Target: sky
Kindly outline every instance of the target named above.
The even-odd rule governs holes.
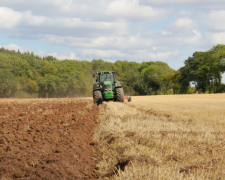
[[[183,66],[184,61],[196,51],[205,51],[211,49],[214,45],[225,43],[225,3],[221,0],[206,0],[204,1],[196,0],[94,0],[10,0],[0,0],[0,45],[8,49],[20,50],[21,52],[28,51],[33,52],[40,56],[52,55],[59,59],[83,60],[102,59],[106,61],[113,62],[117,60],[122,60],[135,61],[140,63],[144,61],[162,61],[168,63],[171,68],[177,69]]]

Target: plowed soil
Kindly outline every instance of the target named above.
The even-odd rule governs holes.
[[[98,175],[96,171],[95,161],[91,158],[93,157],[92,150],[93,146],[91,146],[93,131],[96,125],[96,121],[99,111],[98,107],[92,104],[90,100],[62,99],[56,99],[48,100],[40,99],[32,100],[1,100],[0,103],[0,179],[97,179]]]

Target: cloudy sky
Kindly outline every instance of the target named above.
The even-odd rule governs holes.
[[[100,58],[112,62],[119,60],[126,60],[139,62],[148,61],[163,61],[169,64],[172,68],[177,69],[182,66],[184,61],[196,51],[205,51],[209,49],[214,45],[225,43],[225,3],[221,0],[207,0],[203,1],[197,0],[37,0],[0,0],[0,46],[4,46],[5,48],[23,51],[32,51],[40,56],[52,55],[60,59],[66,59],[91,60],[95,58]]]

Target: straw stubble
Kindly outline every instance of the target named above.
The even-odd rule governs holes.
[[[146,96],[132,97],[132,103],[116,103],[112,102],[106,103],[100,106],[102,112],[99,119],[99,125],[94,135],[94,140],[100,142],[99,149],[95,152],[98,162],[98,168],[102,178],[117,179],[213,179],[224,179],[225,171],[223,170],[225,163],[224,159],[225,151],[224,131],[225,125],[224,111],[225,105],[225,94],[219,94],[217,95],[190,95],[168,96]]]

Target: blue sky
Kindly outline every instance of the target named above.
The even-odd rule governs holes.
[[[0,0],[0,46],[4,46],[5,48],[23,51],[31,51],[40,56],[52,55],[60,59],[91,60],[95,58],[100,58],[112,62],[118,60],[126,60],[139,62],[148,61],[162,61],[168,63],[172,68],[177,69],[183,66],[183,62],[196,51],[205,51],[218,44],[223,44],[225,40],[225,25],[224,21],[225,15],[225,6],[222,0],[205,0],[203,4],[201,0],[103,0],[97,0],[93,1],[87,0],[50,0],[46,1],[42,0],[37,1],[21,0]]]

